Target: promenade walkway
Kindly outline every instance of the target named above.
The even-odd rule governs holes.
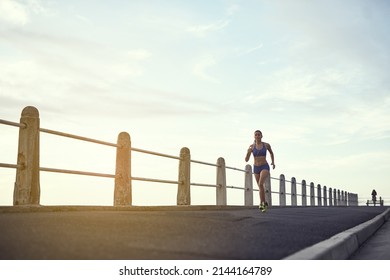
[[[180,259],[184,260],[193,259],[203,260],[208,259],[264,259],[275,260],[287,258],[305,249],[369,221],[389,211],[386,207],[273,207],[266,213],[262,213],[255,207],[230,206],[138,207],[100,207],[45,206],[41,207],[0,207],[0,259],[38,260],[55,259],[63,260],[74,259],[108,260],[113,259]]]
[[[356,260],[390,260],[390,221],[388,220],[385,224],[358,249],[349,259]]]

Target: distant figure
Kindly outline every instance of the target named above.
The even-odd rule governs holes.
[[[266,159],[266,153],[268,149],[272,160],[271,165],[275,168],[274,160],[274,156],[273,152],[269,143],[262,142],[262,138],[263,136],[261,130],[256,130],[254,134],[255,141],[249,146],[245,159],[247,163],[252,153],[254,157],[254,166],[253,166],[255,178],[259,188],[260,202],[259,209],[263,212],[267,211],[268,204],[265,198],[265,181],[269,175],[270,167]]]
[[[376,200],[377,193],[375,189],[373,189],[371,194],[372,196],[372,200],[375,206]]]

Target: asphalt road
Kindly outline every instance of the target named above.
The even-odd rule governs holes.
[[[136,259],[140,260],[155,259],[179,259],[183,260],[196,259],[200,260],[215,259],[282,259],[304,248],[329,238],[336,234],[369,220],[386,210],[382,207],[273,207],[266,213],[262,213],[255,207],[244,207],[190,206],[188,207],[133,207],[125,208],[103,207],[40,207],[30,208],[0,207],[0,259],[39,260],[101,260]]]

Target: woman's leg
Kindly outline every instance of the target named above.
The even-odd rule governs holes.
[[[262,188],[260,186],[260,173],[258,174],[255,173],[255,177],[257,185],[258,185],[259,189],[260,203],[265,201],[262,200],[261,190]]]
[[[266,202],[265,197],[265,181],[269,175],[269,171],[267,169],[263,169],[260,173],[258,182],[260,193],[260,201],[262,202]]]

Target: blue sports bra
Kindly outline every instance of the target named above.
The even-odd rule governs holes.
[[[266,156],[267,148],[266,150],[266,145],[263,141],[263,146],[259,151],[256,147],[256,145],[254,142],[253,147],[253,148],[252,152],[254,157],[262,156]]]

